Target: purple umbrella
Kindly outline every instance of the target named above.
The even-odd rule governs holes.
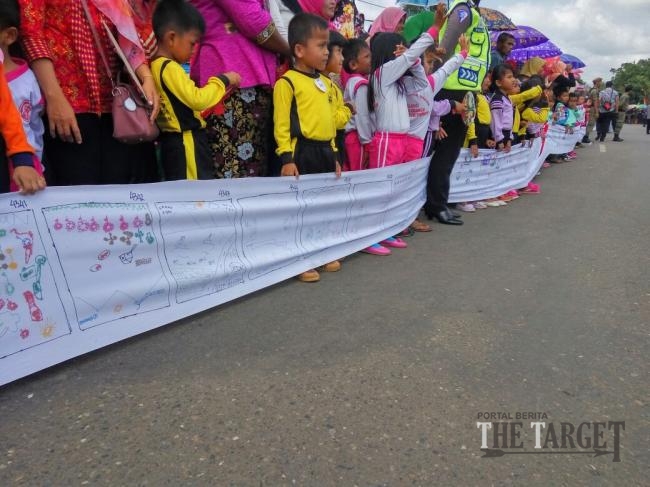
[[[519,62],[524,62],[533,57],[539,57],[546,59],[557,56],[561,56],[562,52],[557,46],[550,41],[546,41],[546,42],[537,46],[519,49],[513,49],[513,50],[508,57],[508,60],[513,60]]]
[[[583,61],[578,58],[577,57],[570,54],[562,54],[560,58],[561,60],[562,61],[568,64],[571,64],[573,68],[579,69],[580,68],[584,68],[586,65]]]
[[[549,40],[548,37],[533,27],[525,26],[518,26],[517,29],[502,31],[491,31],[490,33],[492,50],[496,50],[496,45],[498,37],[503,33],[510,33],[515,39],[514,49],[526,48],[539,45]]]

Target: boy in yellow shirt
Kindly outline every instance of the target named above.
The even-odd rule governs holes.
[[[214,179],[214,170],[211,153],[205,130],[206,125],[201,112],[218,104],[229,88],[238,86],[241,77],[236,73],[230,72],[210,78],[205,86],[200,88],[191,80],[181,65],[189,61],[194,48],[205,31],[205,22],[199,11],[185,0],[166,0],[158,3],[152,21],[158,44],[157,56],[151,63],[151,70],[158,90],[161,96],[161,109],[157,119],[160,129],[161,159],[165,180],[196,179]]]
[[[276,151],[282,162],[281,176],[297,176],[301,174],[310,174],[335,172],[338,178],[342,172],[335,140],[337,125],[345,125],[352,115],[350,107],[338,103],[337,88],[330,78],[321,73],[327,66],[329,55],[328,45],[329,41],[328,23],[320,17],[300,12],[291,20],[288,30],[288,41],[295,61],[294,66],[277,81],[273,91],[274,113],[274,135],[278,147]],[[320,278],[318,271],[311,269],[299,275],[298,279],[304,282],[317,282]],[[322,270],[332,272],[340,270],[340,262],[335,261],[323,266]]]

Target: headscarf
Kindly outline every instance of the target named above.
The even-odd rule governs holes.
[[[92,0],[95,7],[107,17],[116,28],[119,34],[120,45],[124,51],[127,58],[132,66],[137,66],[143,62],[145,57],[143,48],[134,22],[132,9],[126,0],[117,1],[113,0]]]
[[[330,18],[323,17],[323,10],[324,0],[298,0],[298,4],[299,4],[303,12],[315,15],[323,18],[328,21],[329,25],[329,29],[334,30],[336,29]]]
[[[545,62],[542,58],[538,57],[533,57],[526,61],[520,70],[520,74],[524,76],[531,77],[534,75],[538,75],[541,70],[545,64]]]
[[[378,33],[394,33],[397,26],[400,22],[407,14],[401,7],[388,7],[383,10],[373,23],[369,32],[371,38]]]
[[[322,12],[323,8],[324,0],[297,0],[303,12],[313,14],[324,18]],[[329,21],[331,19],[324,19]]]

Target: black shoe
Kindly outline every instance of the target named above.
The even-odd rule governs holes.
[[[431,216],[443,224],[454,225],[463,225],[463,221],[459,219],[455,218],[450,218],[448,213],[447,212],[443,210]]]
[[[623,142],[624,140],[625,139],[621,139],[619,136],[615,136],[613,139],[614,142]]]
[[[446,207],[446,211],[449,218],[452,219],[458,219],[462,218],[462,215],[458,212],[454,210],[449,207]]]
[[[585,135],[582,140],[582,144],[591,144],[591,141],[587,135]]]

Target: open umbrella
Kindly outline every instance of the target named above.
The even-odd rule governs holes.
[[[586,66],[586,64],[581,60],[577,57],[570,54],[561,54],[560,59],[564,62],[568,64],[571,64],[573,68],[582,68]]]
[[[526,48],[542,44],[549,40],[548,37],[533,27],[525,26],[518,26],[516,30],[496,31],[491,31],[490,33],[492,50],[496,50],[496,45],[498,37],[504,32],[511,34],[514,37],[515,41],[514,49]]]
[[[524,62],[529,59],[536,56],[545,59],[561,55],[562,51],[554,44],[550,41],[546,41],[545,43],[539,45],[526,48],[514,49],[513,50],[508,57],[508,60],[513,60],[519,62]]]
[[[517,26],[506,16],[502,13],[496,10],[488,8],[480,7],[479,9],[482,17],[484,20],[488,30],[493,31],[512,30],[516,30]]]

